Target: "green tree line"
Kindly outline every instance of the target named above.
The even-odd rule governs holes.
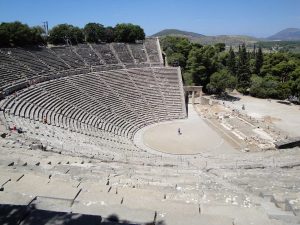
[[[133,43],[138,40],[145,40],[145,35],[144,31],[140,26],[129,23],[124,23],[118,24],[114,27],[106,27],[98,23],[89,23],[84,26],[84,28],[80,28],[69,24],[58,24],[51,29],[48,36],[46,36],[44,29],[38,26],[32,27],[17,21],[16,22],[6,23],[0,23],[0,47],[22,46],[35,45],[43,45],[48,43],[57,45],[60,44],[76,44],[88,42],[89,43],[112,42],[128,42]]]
[[[169,65],[181,66],[185,84],[190,85],[202,85],[207,93],[223,94],[228,89],[236,89],[242,93],[262,98],[268,98],[285,99],[291,96],[300,97],[300,55],[286,52],[267,53],[263,53],[261,48],[255,48],[251,51],[247,51],[245,44],[240,46],[237,52],[231,48],[225,51],[225,44],[221,43],[213,45],[206,45],[204,46],[190,42],[187,38],[169,36],[162,38],[161,42],[163,51],[166,53]]]

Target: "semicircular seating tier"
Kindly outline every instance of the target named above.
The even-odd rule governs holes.
[[[86,44],[69,47],[37,48],[25,49],[18,48],[0,49],[0,65],[1,87],[4,92],[4,98],[1,102],[0,106],[8,123],[18,124],[28,129],[33,136],[37,125],[30,125],[32,120],[43,128],[43,132],[51,134],[53,130],[60,128],[72,132],[84,134],[95,137],[98,143],[120,143],[115,146],[121,149],[128,148],[128,141],[132,141],[135,134],[138,130],[150,124],[177,119],[181,119],[186,117],[183,88],[180,69],[172,67],[163,67],[159,42],[155,39],[148,39],[144,43],[136,44],[113,43],[109,44]],[[65,139],[72,139],[73,135],[64,134]]]
[[[152,38],[147,38],[144,42],[135,44],[117,43],[93,44],[81,44],[74,46],[57,46],[48,48],[44,47],[18,48],[0,48],[0,91],[8,94],[25,87],[26,85],[52,79],[56,77],[65,75],[66,71],[72,71],[82,69],[91,71],[108,70],[123,68],[147,67],[152,66],[162,66],[163,62],[158,39]]]

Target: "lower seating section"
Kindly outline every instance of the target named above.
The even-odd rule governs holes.
[[[109,134],[126,138],[130,140],[138,130],[145,126],[161,121],[183,118],[185,117],[183,98],[177,68],[146,68],[122,69],[98,72],[78,71],[74,71],[59,78],[33,85],[18,92],[6,100],[2,107],[6,114],[13,115],[71,130],[78,132],[82,131],[91,132],[100,130]],[[160,77],[167,73],[168,79],[164,80]]]
[[[123,158],[124,154],[129,154],[138,156],[138,154],[144,154],[143,151],[135,147],[132,142],[128,139],[87,125],[76,130],[61,129],[60,127],[54,126],[50,126],[41,122],[35,121],[28,119],[12,116],[8,116],[10,123],[23,128],[24,132],[28,133],[27,135],[37,140],[50,151],[60,152],[67,155],[78,156],[83,156],[91,158],[99,158],[108,160],[112,158],[119,160]]]
[[[109,142],[105,145],[101,145],[101,137],[89,136],[52,127],[22,118],[12,118],[20,126],[28,127],[27,132],[39,138],[44,142],[56,143],[53,149],[49,145],[46,151],[35,149],[34,145],[28,146],[33,141],[13,131],[10,136],[4,139],[0,138],[0,179],[1,183],[0,216],[0,224],[126,224],[128,225],[165,224],[180,225],[185,224],[196,225],[223,225],[242,224],[247,225],[254,224],[263,225],[280,224],[284,225],[299,224],[300,206],[299,183],[300,185],[299,168],[289,169],[283,169],[278,166],[270,166],[273,157],[254,158],[246,160],[249,155],[234,154],[209,157],[198,155],[183,156],[179,155],[156,155],[141,151],[131,146],[131,151],[127,149],[131,144],[123,140],[125,148],[119,149],[116,142]],[[71,216],[75,213],[86,214],[102,217],[98,223],[94,223],[79,215]],[[282,163],[288,162],[286,156],[280,153],[275,160]],[[246,166],[256,166],[258,161],[263,165],[265,169],[246,169]],[[296,163],[299,154],[295,152],[288,152]],[[64,212],[68,212],[68,217],[64,216]],[[101,146],[96,149],[95,144]],[[239,160],[238,166],[235,160]]]

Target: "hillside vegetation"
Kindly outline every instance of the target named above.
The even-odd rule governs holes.
[[[213,45],[202,45],[192,42],[187,38],[168,36],[161,39],[162,48],[168,58],[168,64],[176,66],[178,65],[182,67],[184,82],[188,85],[202,85],[205,92],[219,94],[223,94],[228,89],[236,89],[243,93],[262,98],[268,98],[285,99],[292,96],[296,97],[300,97],[300,54],[295,54],[282,52],[270,53],[263,53],[261,48],[255,49],[249,52],[244,44],[239,47],[237,52],[234,52],[232,48],[228,51],[225,50],[225,43],[220,43]]]
[[[262,42],[257,42],[257,46],[259,46],[265,50],[265,51],[272,52],[276,52],[280,51],[281,52],[285,52],[300,53],[300,41],[260,41]]]

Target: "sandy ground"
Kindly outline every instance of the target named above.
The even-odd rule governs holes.
[[[198,116],[192,105],[189,105],[189,115],[188,119],[182,121],[161,123],[157,125],[146,130],[143,137],[144,141],[144,144],[151,148],[165,153],[176,154],[189,154],[208,153],[206,152],[215,153],[237,153],[238,151],[233,149],[233,147],[217,134],[212,128],[208,126],[202,118]],[[178,134],[178,127],[181,131],[181,135]]]
[[[300,136],[300,106],[296,105],[287,105],[279,103],[275,100],[271,100],[254,98],[249,96],[245,96],[237,94],[233,96],[241,98],[239,101],[231,102],[226,101],[225,104],[226,104],[241,111],[242,113],[242,106],[245,105],[245,111],[248,115],[258,119],[265,119],[266,123],[270,121],[276,126],[280,129],[285,131],[291,136]]]

